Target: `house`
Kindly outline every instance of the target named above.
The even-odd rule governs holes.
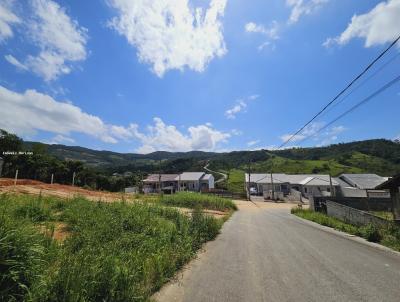
[[[178,182],[177,180],[178,174],[151,174],[147,176],[147,178],[143,180],[143,192],[146,193],[158,193],[161,191],[165,193],[173,193],[177,191],[178,189]]]
[[[366,190],[370,189],[374,189],[379,185],[387,181],[389,179],[386,177],[382,177],[378,175],[374,174],[341,174],[339,177],[341,180],[353,187],[360,189]]]
[[[400,173],[392,178],[381,184],[376,187],[376,189],[381,190],[390,190],[390,194],[392,201],[392,208],[394,219],[394,221],[398,224],[400,224]]]
[[[214,188],[214,178],[212,174],[207,174],[204,172],[186,172],[179,174],[150,174],[147,178],[143,180],[143,193],[159,193],[160,191],[171,194],[177,191],[195,191],[197,192],[212,189]]]
[[[366,197],[375,198],[390,198],[390,194],[386,191],[382,190],[377,190],[375,188],[389,179],[386,177],[382,177],[378,175],[374,174],[342,174],[337,178],[334,179],[340,183],[340,189],[337,195],[343,197],[357,197],[368,198]]]
[[[214,178],[212,174],[207,174],[204,172],[185,172],[180,174],[175,178],[178,182],[179,190],[184,191],[194,191],[196,192],[211,189],[215,188],[214,187]]]
[[[335,190],[339,187],[339,183],[333,179],[331,179],[329,175],[311,174],[305,174],[293,175],[281,173],[273,173],[271,178],[271,174],[250,174],[250,177],[246,172],[245,176],[246,182],[246,188],[250,183],[250,187],[256,188],[257,192],[263,192],[264,196],[269,197],[272,190],[279,196],[295,195],[299,196],[299,194],[306,197],[310,195],[317,196],[331,195],[331,186]]]

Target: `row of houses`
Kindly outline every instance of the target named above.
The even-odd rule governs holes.
[[[204,172],[186,172],[179,174],[152,174],[148,175],[146,179],[143,180],[143,193],[155,193],[162,192],[171,194],[180,191],[194,191],[192,192],[206,191],[214,188],[214,178],[212,174],[208,174]]]
[[[381,184],[387,181],[388,177],[382,177],[375,174],[342,174],[338,177],[332,177],[322,174],[298,174],[294,175],[281,173],[263,174],[251,174],[245,173],[246,188],[250,188],[250,193],[254,192],[255,194],[262,195],[266,198],[277,198],[282,199],[286,197],[293,197],[299,200],[301,197],[318,196],[330,196],[332,195],[346,197],[390,197],[387,191],[375,189]]]

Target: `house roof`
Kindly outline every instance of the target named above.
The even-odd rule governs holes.
[[[174,181],[178,174],[161,174],[161,181],[164,182],[170,181]],[[142,182],[159,182],[159,178],[160,174],[151,174],[147,176],[147,178]]]
[[[342,180],[343,180],[351,185],[351,186],[356,187],[360,189],[374,189],[381,184],[387,181],[389,179],[386,177],[382,177],[378,175],[374,174],[343,174],[339,176]]]
[[[293,174],[273,173],[272,176],[273,182],[276,184],[280,184],[284,183],[304,185],[314,185],[319,186],[326,185],[330,185],[329,175],[309,174]],[[271,183],[271,174],[250,174],[250,182],[259,183],[259,184],[266,183]],[[337,186],[340,184],[332,178],[332,185]],[[248,173],[245,173],[245,178],[247,182],[249,178]]]
[[[208,180],[214,175],[211,174],[204,174],[201,180]]]
[[[335,177],[331,179],[335,180],[334,181],[338,183],[340,187],[353,187],[350,184],[343,180],[338,177]]]
[[[390,189],[400,187],[400,174],[398,174],[396,175],[385,182],[377,186],[376,189]]]
[[[199,181],[205,173],[203,172],[183,172],[180,176],[180,178],[178,174],[175,178],[175,180],[186,181]]]

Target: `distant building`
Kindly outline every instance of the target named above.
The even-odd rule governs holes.
[[[382,190],[376,190],[377,187],[388,180],[388,177],[382,177],[378,175],[374,174],[341,174],[338,178],[334,178],[340,183],[340,189],[338,192],[338,196],[344,197],[383,198],[390,198],[389,192]]]
[[[180,174],[150,174],[147,178],[143,180],[143,189],[144,193],[157,193],[161,191],[165,193],[174,193],[177,191],[192,191],[197,192],[202,191],[206,191],[214,188],[214,178],[212,174],[208,174],[204,172],[184,172]]]
[[[160,192],[160,190],[164,192],[165,193],[173,193],[178,190],[178,183],[176,179],[178,175],[179,174],[151,174],[147,176],[147,178],[143,180],[143,189],[144,193],[156,193]]]
[[[203,172],[184,172],[177,177],[177,181],[178,181],[180,186],[180,190],[187,191],[195,191],[195,192],[207,190],[215,188],[214,187],[214,178],[212,174],[208,174]]]
[[[249,174],[245,173],[246,189],[250,183],[250,187],[256,188],[257,192],[263,193],[265,197],[269,197],[273,189],[275,196],[283,197],[289,195],[294,195],[299,196],[299,194],[307,197],[311,195],[314,196],[327,196],[331,195],[331,181],[333,189],[337,189],[339,187],[339,183],[333,179],[331,180],[330,179],[329,175],[313,174],[303,174],[293,175],[281,173],[273,173],[271,179],[271,174]]]

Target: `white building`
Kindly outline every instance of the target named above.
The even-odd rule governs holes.
[[[248,175],[247,173],[245,174],[246,188],[250,182],[250,187],[256,188],[257,192],[263,192],[264,195],[270,195],[272,188],[278,196],[294,195],[298,193],[307,197],[311,195],[316,196],[327,196],[331,195],[331,185],[334,191],[339,187],[339,183],[333,179],[330,179],[330,175],[312,174],[305,174],[293,175],[281,173],[273,173],[271,179],[271,174],[261,174],[257,173]]]
[[[199,191],[213,189],[214,187],[214,178],[212,174],[208,174],[204,172],[184,172],[176,177],[175,180],[178,181],[178,187],[179,185],[181,191],[193,191],[197,192]]]

